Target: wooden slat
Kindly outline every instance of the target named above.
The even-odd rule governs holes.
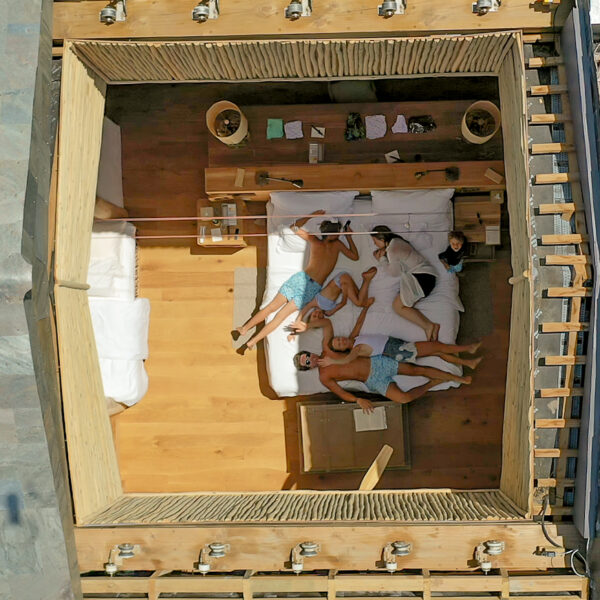
[[[547,289],[547,297],[552,298],[560,298],[591,297],[592,293],[592,289],[585,287],[555,287]]]
[[[572,213],[575,211],[575,207],[574,203],[563,203],[560,202],[556,203],[540,204],[538,207],[539,214],[544,215],[553,214],[568,213]]]
[[[546,366],[569,365],[577,365],[586,363],[587,357],[585,356],[546,356],[541,359]]]
[[[553,516],[568,516],[573,514],[573,508],[566,506],[557,506],[551,505],[547,508],[546,515]],[[534,512],[540,512],[543,506],[540,505],[534,505]]]
[[[555,66],[562,65],[564,62],[562,57],[531,57],[528,61],[528,68],[539,68]]]
[[[547,255],[544,259],[546,265],[560,266],[579,265],[587,265],[591,264],[591,259],[589,255],[557,255]],[[575,243],[581,243],[580,241]],[[583,241],[583,235],[582,238]]]
[[[562,143],[536,143],[531,145],[531,154],[535,155],[550,154],[554,154],[570,152],[574,152],[574,145],[570,144]]]
[[[555,487],[559,486],[566,487],[573,487],[575,484],[575,479],[570,479],[558,480],[555,478],[536,478],[535,483],[536,487]]]
[[[551,33],[525,33],[522,37],[523,44],[544,43],[555,42],[556,38],[555,34]]]
[[[549,95],[554,94],[560,94],[564,93],[568,91],[568,86],[563,84],[558,85],[538,85],[530,86],[528,89],[529,94],[533,96]]]
[[[578,592],[583,590],[587,580],[575,575],[551,575],[541,578],[534,575],[514,575],[510,577],[510,589],[511,593],[558,592],[570,592],[568,591]]]
[[[547,173],[545,174],[536,174],[535,176],[534,183],[538,185],[549,184],[557,184],[570,182],[579,180],[579,175],[571,173]]]
[[[554,234],[542,235],[541,239],[542,245],[559,245],[580,244],[587,241],[587,237],[577,233],[578,234]]]
[[[547,114],[544,113],[540,114],[533,114],[529,115],[529,125],[544,125],[556,123],[561,123],[572,120],[569,114]]]
[[[536,448],[534,451],[534,456],[537,458],[559,458],[578,457],[578,449],[552,448]]]
[[[581,422],[580,419],[535,419],[535,429],[554,429],[571,428],[575,428],[580,427]]]
[[[539,390],[539,394],[541,398],[564,397],[583,396],[584,388],[544,388]]]
[[[546,322],[541,324],[541,332],[546,333],[553,333],[572,332],[587,331],[589,328],[589,323],[571,322]]]

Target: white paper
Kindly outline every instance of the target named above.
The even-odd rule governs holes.
[[[284,124],[284,128],[285,134],[286,139],[296,139],[303,138],[302,121],[292,121]]]
[[[405,117],[401,114],[397,116],[396,120],[392,128],[392,133],[407,133],[408,129]]]
[[[385,407],[381,406],[375,408],[373,412],[370,414],[365,413],[362,409],[355,409],[353,412],[356,432],[384,430],[387,429],[387,424]]]
[[[311,126],[311,137],[314,138],[323,139],[325,136],[325,131],[326,131],[325,127],[317,126]]]
[[[385,154],[386,162],[391,164],[400,162],[400,158],[399,155],[398,150],[394,150]]]
[[[365,117],[366,129],[366,137],[369,139],[376,139],[384,137],[386,133],[387,129],[386,119],[384,115],[373,115]]]
[[[211,231],[212,241],[215,242],[220,242],[223,240],[222,236],[222,232],[220,228],[212,228]]]

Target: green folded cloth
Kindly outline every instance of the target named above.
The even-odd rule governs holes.
[[[284,135],[284,124],[282,119],[273,119],[269,118],[267,124],[267,139],[271,139],[282,138]]]

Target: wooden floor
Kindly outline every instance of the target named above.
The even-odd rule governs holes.
[[[296,489],[355,489],[363,474],[300,475],[295,399],[276,400],[268,388],[261,350],[241,357],[233,351],[228,333],[232,326],[234,269],[266,265],[264,241],[232,254],[190,253],[190,240],[157,243],[148,240],[139,244],[139,296],[151,299],[148,372],[150,381],[148,395],[138,404],[112,420],[123,484],[126,492],[163,492]],[[494,488],[499,483],[504,392],[510,311],[509,258],[500,258],[493,264],[491,276],[495,331],[483,341],[485,357],[470,387],[430,394],[409,406],[412,470],[386,472],[379,487],[398,488],[427,487]],[[206,160],[206,134],[202,110],[216,97],[225,97],[222,90],[210,90],[204,96],[192,87],[154,86],[141,95],[135,88],[119,89],[109,101],[109,115],[122,126],[124,191],[131,216],[192,215],[203,188],[202,173]],[[193,225],[141,225],[139,233],[161,232],[193,233]]]

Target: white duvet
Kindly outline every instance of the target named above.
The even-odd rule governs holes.
[[[455,275],[447,273],[437,256],[448,246],[447,233],[452,227],[452,204],[448,201],[447,214],[435,213],[435,227],[431,216],[426,225],[427,214],[410,220],[411,233],[389,223],[398,219],[377,217],[356,217],[352,219],[353,231],[368,231],[376,224],[387,224],[411,243],[438,271],[437,285],[432,293],[415,305],[430,319],[440,324],[439,340],[446,343],[455,343],[459,325],[459,311],[464,310],[458,295],[458,281]],[[321,353],[322,334],[321,330],[312,330],[289,342],[284,328],[297,317],[295,312],[285,323],[265,339],[265,348],[268,374],[271,386],[280,397],[315,394],[328,391],[320,382],[317,369],[298,373],[293,364],[293,355],[301,349]],[[381,333],[410,341],[425,340],[423,330],[397,315],[390,306],[398,291],[398,281],[379,270],[371,283],[369,295],[377,299],[369,310],[362,333]],[[279,234],[293,219],[283,217],[269,220],[267,283],[262,306],[272,300],[285,280],[304,266],[305,255],[298,246],[291,246],[297,250],[290,253],[288,238]],[[369,235],[354,235],[359,254],[359,261],[354,262],[341,255],[332,276],[341,271],[349,272],[359,287],[362,281],[361,273],[378,262],[373,257],[374,245]],[[361,309],[349,303],[332,317],[335,335],[349,335]],[[461,367],[449,364],[436,356],[416,360],[418,364],[434,367],[461,375]],[[424,377],[395,376],[395,381],[402,390],[406,391],[427,382]],[[353,213],[372,213],[371,201],[358,200],[353,203]],[[368,391],[363,383],[354,381],[342,382],[343,387],[359,391]],[[457,383],[447,382],[432,389],[437,390],[458,387]],[[270,202],[267,206],[268,215],[279,216]]]

